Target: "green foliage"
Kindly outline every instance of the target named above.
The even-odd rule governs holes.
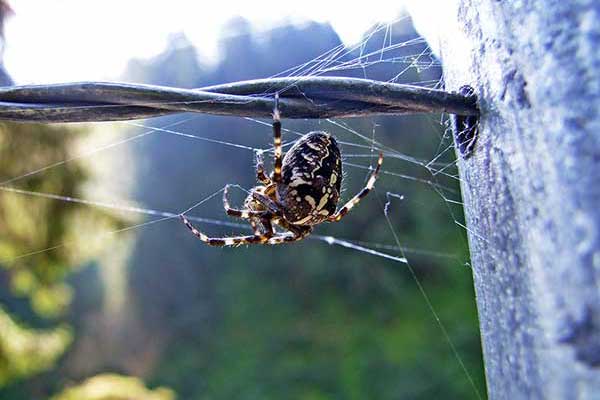
[[[72,334],[69,328],[63,325],[47,330],[30,329],[18,324],[0,307],[0,387],[13,380],[37,373],[51,367],[59,356],[63,353],[72,340]]]
[[[33,197],[8,191],[0,191],[0,300],[5,307],[0,307],[0,388],[19,380],[52,368],[73,340],[73,333],[64,317],[72,300],[73,292],[65,280],[82,262],[93,255],[93,248],[86,243],[87,237],[79,232],[80,225],[88,226],[92,224],[113,227],[121,226],[119,219],[92,208],[38,197]],[[83,185],[90,179],[82,162],[70,162],[35,173],[31,173],[73,157],[76,143],[86,132],[82,129],[40,125],[1,123],[0,128],[0,181],[4,185],[29,191],[81,197]],[[36,329],[32,326],[41,326],[45,329]],[[83,250],[72,251],[78,247]]]
[[[137,378],[122,376],[115,374],[101,374],[88,379],[80,385],[68,388],[59,394],[51,398],[51,400],[175,400],[175,394],[171,390],[164,388],[157,388],[153,390],[147,389],[141,380]]]
[[[0,194],[0,231],[4,232],[0,239],[0,267],[6,269],[14,295],[29,298],[31,307],[36,314],[45,317],[56,317],[64,313],[71,300],[71,292],[64,280],[74,267],[90,256],[91,252],[71,250],[79,244],[84,243],[86,237],[79,235],[78,224],[117,224],[118,220],[100,211],[79,205],[3,191]],[[82,197],[82,188],[88,177],[82,162],[70,162],[29,175],[29,173],[73,157],[74,146],[84,133],[83,129],[38,125],[3,123],[0,127],[0,181],[23,190],[77,197]],[[80,248],[85,249],[90,247],[81,244]],[[61,245],[67,241],[70,245]]]
[[[289,399],[437,398],[470,398],[474,396],[472,388],[463,382],[464,375],[425,304],[421,295],[403,271],[391,271],[366,257],[337,253],[335,264],[322,262],[322,247],[313,241],[283,255],[271,254],[268,266],[251,260],[259,257],[257,250],[222,256],[220,268],[226,269],[219,280],[216,294],[220,318],[205,337],[202,325],[196,327],[201,336],[193,345],[179,337],[173,341],[155,373],[153,382],[169,385],[185,398],[238,399]],[[477,323],[474,307],[460,292],[469,293],[471,283],[467,274],[454,274],[454,282],[428,283],[427,288],[453,340],[470,371],[478,371],[481,365],[477,355],[478,342],[470,330]],[[191,379],[184,371],[193,371],[197,379]]]

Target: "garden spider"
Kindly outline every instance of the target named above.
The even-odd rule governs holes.
[[[182,221],[200,240],[211,246],[237,246],[245,244],[278,244],[297,241],[307,237],[312,231],[314,226],[324,221],[333,222],[340,221],[373,188],[383,161],[383,153],[379,154],[377,165],[364,188],[336,212],[336,207],[340,197],[342,174],[342,165],[340,151],[336,141],[331,134],[321,131],[311,132],[301,137],[283,157],[282,153],[281,124],[278,106],[278,96],[276,93],[273,117],[274,147],[274,170],[270,177],[265,172],[262,153],[257,153],[256,175],[260,185],[251,189],[241,210],[230,207],[227,197],[229,186],[225,187],[223,201],[225,210],[228,215],[247,220],[252,227],[254,235],[218,238],[210,237],[199,231],[181,214]],[[287,232],[275,232],[274,225],[281,227]]]

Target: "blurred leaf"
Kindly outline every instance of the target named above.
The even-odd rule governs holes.
[[[71,387],[66,389],[59,394],[52,397],[51,400],[175,400],[175,393],[171,390],[166,388],[160,387],[153,390],[147,389],[142,381],[139,378],[123,376],[115,374],[101,374],[88,379],[78,386]]]
[[[80,222],[113,228],[120,225],[120,220],[103,211],[82,205],[5,191],[0,192],[0,302],[0,346],[0,386],[7,386],[20,378],[29,377],[52,368],[73,340],[72,330],[58,319],[64,317],[72,299],[72,289],[63,281],[77,266],[95,254],[84,240],[89,239],[80,233]],[[2,185],[30,191],[77,197],[82,197],[83,186],[91,177],[79,160],[60,164],[65,160],[73,158],[76,144],[85,133],[85,129],[51,125],[0,123],[0,181]],[[27,310],[22,306],[23,298],[30,302]],[[18,324],[13,319],[23,320],[26,324]],[[38,324],[48,329],[33,329]],[[74,252],[69,246],[77,248]]]
[[[51,367],[72,341],[72,333],[67,327],[63,326],[48,330],[38,330],[27,328],[17,323],[0,307],[0,387],[14,379],[26,377]]]

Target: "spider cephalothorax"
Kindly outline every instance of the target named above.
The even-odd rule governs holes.
[[[227,187],[225,188],[223,202],[227,214],[247,220],[253,228],[254,235],[223,238],[211,238],[194,228],[182,214],[182,220],[195,236],[207,244],[215,246],[231,246],[256,243],[273,244],[296,241],[302,239],[311,233],[314,226],[324,221],[337,222],[373,188],[384,157],[380,152],[377,165],[364,188],[341,208],[335,211],[340,197],[342,174],[341,154],[336,141],[331,134],[320,131],[311,132],[301,137],[288,151],[284,158],[282,154],[281,127],[276,95],[276,106],[273,114],[274,148],[274,172],[269,176],[265,173],[262,153],[258,153],[256,171],[258,181],[262,184],[251,189],[241,210],[231,208],[227,199]],[[274,225],[281,227],[288,232],[275,232]]]

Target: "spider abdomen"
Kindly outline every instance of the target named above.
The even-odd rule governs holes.
[[[281,180],[277,185],[277,200],[284,205],[285,218],[294,225],[315,225],[322,222],[335,213],[341,190],[342,168],[340,151],[336,141],[330,134],[320,131],[307,133],[292,146],[283,159]]]

